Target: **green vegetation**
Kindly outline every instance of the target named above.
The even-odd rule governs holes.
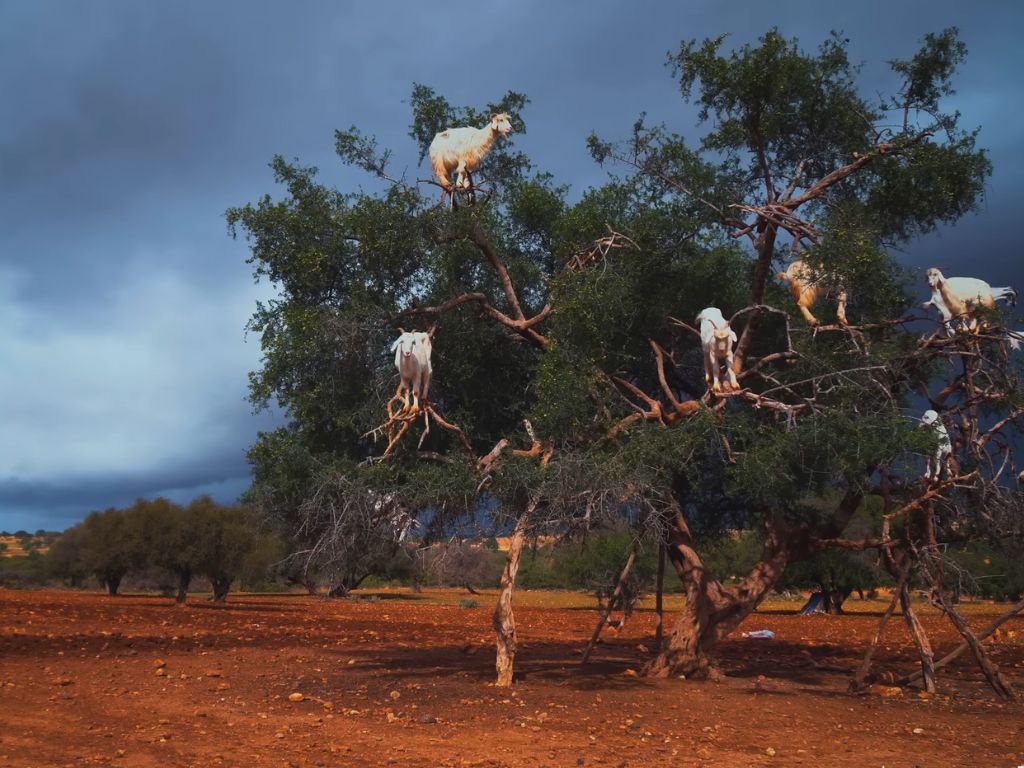
[[[59,580],[71,587],[84,586],[91,577],[112,596],[117,594],[128,576],[155,578],[155,587],[175,589],[178,601],[184,601],[194,577],[201,576],[211,584],[214,600],[225,600],[233,581],[258,583],[266,579],[272,565],[285,555],[278,536],[266,530],[252,510],[244,507],[219,505],[203,495],[184,508],[162,497],[152,500],[139,499],[128,509],[112,508],[91,513],[84,521],[55,538],[45,558],[32,550],[27,559],[35,558],[39,564],[26,583],[42,583],[49,579]]]
[[[458,107],[422,84],[412,88],[410,134],[422,159],[435,132],[495,112],[509,112],[517,133],[496,145],[476,176],[477,204],[460,195],[450,209],[390,169],[395,153],[354,127],[335,134],[340,161],[371,174],[370,186],[341,192],[319,182],[316,169],[277,157],[270,164],[282,194],[228,210],[230,232],[248,239],[254,276],[278,289],[277,299],[258,305],[248,329],[260,337],[264,359],[250,379],[253,405],[277,404],[288,415],[285,427],[261,435],[248,453],[256,479],[247,499],[276,522],[312,569],[331,574],[342,592],[379,569],[402,549],[406,518],[423,519],[425,540],[444,540],[470,521],[493,531],[573,535],[586,541],[524,556],[521,583],[536,585],[607,583],[634,545],[640,557],[635,578],[647,584],[654,554],[664,546],[688,599],[653,672],[700,675],[709,667],[707,652],[777,586],[817,586],[836,595],[892,577],[907,558],[915,560],[915,576],[945,589],[949,572],[939,554],[1020,529],[1020,504],[998,479],[1024,406],[1015,367],[999,334],[926,338],[895,322],[923,291],[893,258],[899,248],[977,208],[991,167],[976,131],[943,105],[966,51],[952,29],[926,37],[909,60],[893,60],[889,93],[861,93],[844,38],[833,34],[812,51],[770,29],[757,43],[727,50],[725,37],[684,43],[668,60],[684,99],[699,109],[699,135],[689,137],[638,118],[625,141],[589,137],[591,155],[617,175],[576,197],[515,147],[526,125],[527,98],[511,91],[493,103]],[[384,411],[397,383],[388,348],[400,328],[434,329],[431,407],[466,436],[425,414],[401,426]],[[819,275],[848,287],[851,330],[830,326],[812,334],[772,274],[797,254]],[[735,317],[735,368],[743,390],[722,398],[707,395],[702,349],[685,325],[710,304]],[[923,391],[960,431],[959,482],[933,494],[919,480],[921,455],[935,451],[936,436],[918,427]],[[497,568],[475,552],[452,554],[457,569],[484,584]],[[973,372],[948,379],[956,355]]]

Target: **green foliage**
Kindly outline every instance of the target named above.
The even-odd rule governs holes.
[[[638,117],[626,142],[587,139],[594,159],[630,169],[573,201],[562,185],[515,148],[528,100],[514,91],[485,106],[456,106],[424,84],[412,87],[410,137],[421,162],[437,132],[456,125],[482,126],[491,112],[510,112],[516,133],[495,145],[476,179],[497,194],[451,211],[388,168],[398,154],[353,127],[334,136],[339,159],[387,183],[379,192],[340,192],[318,182],[316,169],[275,157],[271,165],[282,195],[228,210],[229,231],[249,239],[254,277],[278,288],[278,298],[258,306],[248,328],[262,339],[263,361],[249,382],[254,406],[280,405],[289,423],[259,437],[249,453],[255,480],[247,500],[265,513],[309,568],[346,588],[372,575],[383,576],[404,552],[391,521],[395,510],[423,519],[430,537],[479,515],[501,526],[530,508],[540,521],[631,529],[621,541],[594,536],[580,552],[539,549],[523,558],[523,585],[604,580],[626,541],[660,531],[666,512],[682,508],[717,573],[738,577],[761,557],[761,521],[778,516],[807,533],[837,535],[839,502],[876,484],[879,467],[909,477],[918,454],[935,450],[935,437],[905,415],[939,369],[937,356],[921,353],[916,334],[887,324],[912,304],[908,280],[890,250],[977,207],[991,167],[973,132],[941,108],[965,51],[954,30],[928,36],[913,59],[892,62],[896,93],[880,99],[861,95],[844,38],[834,34],[810,53],[772,29],[756,43],[725,51],[725,37],[684,43],[668,60],[684,99],[698,105],[703,133],[696,142]],[[387,349],[399,329],[435,326],[431,403],[468,435],[470,453],[448,431],[434,427],[419,445],[419,423],[380,465],[381,446],[372,440],[398,380]],[[701,401],[706,392],[703,352],[687,325],[708,305],[720,308],[739,334],[753,329],[743,368],[745,393],[681,417],[670,403]],[[876,325],[856,334],[810,333],[787,291],[769,276],[793,252],[826,280],[822,294],[848,289],[852,322]],[[504,438],[511,448],[525,447],[524,418],[555,452],[550,465],[506,451],[483,478],[476,462]],[[862,563],[848,554],[827,554],[790,578],[853,579]],[[780,200],[801,201],[792,211],[816,232],[788,236],[762,212]],[[570,263],[614,230],[622,246]],[[756,320],[748,306],[757,301],[779,309]]]
[[[724,57],[719,53],[726,36],[682,44],[678,53],[669,57],[669,63],[679,79],[682,96],[699,104],[701,120],[713,120],[716,127],[705,136],[702,146],[734,158],[750,152],[752,183],[763,176],[757,153],[766,153],[772,172],[796,167],[803,160],[809,178],[820,178],[858,151],[863,151],[869,146],[865,127],[880,116],[857,95],[855,77],[857,68],[849,63],[844,40],[834,34],[821,45],[816,56],[802,53],[796,40],[786,40],[774,28],[760,39],[757,46],[746,45]]]
[[[47,576],[64,580],[70,586],[79,586],[92,574],[112,594],[116,594],[124,578],[129,574],[155,570],[170,575],[177,583],[183,599],[193,576],[205,576],[226,595],[227,586],[239,576],[257,582],[269,573],[272,565],[284,556],[282,543],[273,533],[261,529],[259,519],[245,507],[217,505],[209,496],[201,496],[184,508],[164,498],[139,499],[128,509],[111,508],[101,512],[93,512],[81,523],[67,530],[54,540],[45,558]]]
[[[579,589],[599,592],[606,597],[610,595],[636,542],[634,535],[631,531],[621,529],[596,531],[581,540],[570,540],[524,551],[517,582],[525,588],[544,589]],[[657,547],[639,546],[630,577],[631,591],[637,592],[653,587],[657,566]]]
[[[893,581],[881,566],[879,554],[875,551],[853,551],[842,549],[830,549],[816,553],[808,559],[789,565],[778,585],[779,590],[795,588],[823,590],[839,596],[839,603],[854,590],[869,590]],[[843,538],[853,540],[881,535],[882,501],[876,497],[868,497],[857,511],[841,534]],[[807,506],[823,509],[830,501],[826,499],[810,499]]]
[[[956,593],[1003,601],[1017,601],[1024,597],[1024,561],[1019,543],[1008,546],[1005,542],[994,544],[980,542],[953,550],[949,556],[956,568],[948,569],[950,585]]]
[[[701,538],[698,543],[706,565],[715,576],[724,580],[738,579],[750,572],[760,559],[763,543],[762,538],[756,530],[743,530],[741,531],[721,532]]]

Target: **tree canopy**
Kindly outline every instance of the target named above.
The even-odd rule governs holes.
[[[890,95],[863,94],[843,37],[832,34],[813,52],[771,29],[757,43],[726,51],[726,37],[684,43],[667,60],[684,99],[698,106],[701,124],[695,139],[639,117],[626,140],[587,139],[593,158],[613,171],[607,183],[576,196],[514,147],[530,102],[517,92],[481,106],[456,107],[424,84],[412,87],[410,132],[422,159],[435,132],[500,111],[511,113],[517,134],[495,146],[479,172],[477,205],[441,206],[433,187],[391,173],[392,153],[354,127],[336,134],[338,157],[380,179],[380,191],[341,192],[319,183],[316,169],[275,157],[271,165],[284,194],[228,210],[229,231],[248,238],[255,277],[275,285],[278,297],[258,306],[248,328],[262,338],[263,366],[251,375],[251,399],[258,408],[274,401],[288,416],[286,427],[261,435],[249,453],[255,479],[250,498],[302,535],[305,551],[342,559],[366,550],[365,534],[395,540],[383,509],[399,504],[431,531],[483,515],[534,532],[580,532],[614,519],[664,546],[687,592],[687,605],[650,672],[704,673],[714,643],[734,628],[779,581],[786,567],[831,547],[883,550],[892,574],[935,543],[981,533],[978,510],[998,496],[1008,518],[1018,513],[1002,482],[1023,401],[997,316],[978,334],[951,335],[939,324],[908,314],[922,286],[894,258],[912,238],[953,222],[979,205],[991,167],[977,133],[942,105],[966,51],[954,29],[927,36],[910,60],[893,60]],[[384,448],[386,408],[398,381],[387,349],[401,326],[434,332],[432,407],[451,427],[424,431],[425,415]],[[773,273],[798,256],[823,282],[849,291],[849,323],[808,327]],[[738,334],[733,367],[741,388],[723,394],[708,392],[694,316],[708,306],[719,307]],[[731,587],[709,571],[699,551],[699,537],[738,529],[756,531],[763,545],[757,564]],[[935,484],[919,481],[920,454],[934,452],[937,439],[916,420],[929,401],[956,433],[957,467]],[[868,495],[882,496],[884,528],[848,540],[843,533]],[[940,566],[921,564],[942,584]],[[947,510],[937,529],[936,504]]]

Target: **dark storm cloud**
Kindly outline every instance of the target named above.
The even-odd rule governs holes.
[[[1016,192],[1024,178],[1018,125],[1021,100],[1019,36],[1024,14],[1015,2],[972,6],[958,2],[892,3],[779,2],[769,7],[711,2],[450,2],[446,4],[299,2],[58,3],[25,1],[0,5],[0,330],[0,528],[64,527],[91,510],[165,492],[183,501],[206,490],[229,502],[248,482],[243,452],[274,416],[253,417],[245,400],[246,372],[259,365],[258,339],[244,340],[243,328],[256,300],[269,294],[251,283],[244,244],[226,238],[223,211],[274,191],[266,164],[275,152],[321,167],[324,180],[350,190],[370,183],[333,157],[333,130],[355,124],[394,150],[396,171],[426,177],[408,132],[411,83],[426,83],[455,103],[484,104],[511,89],[528,94],[528,133],[514,138],[540,168],[571,185],[574,198],[606,177],[585,152],[588,133],[624,138],[640,111],[699,142],[696,112],[683,102],[664,62],[681,41],[729,32],[728,47],[756,41],[771,25],[813,50],[833,28],[849,36],[851,58],[866,62],[860,80],[868,93],[896,87],[885,61],[911,56],[923,34],[957,24],[971,52],[949,105],[962,111],[965,126],[981,125],[980,145],[990,148],[995,170],[981,211],[908,247],[906,263],[980,275],[995,283],[1024,285],[1015,232]]]

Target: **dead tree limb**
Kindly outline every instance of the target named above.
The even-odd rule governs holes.
[[[882,638],[886,625],[893,613],[909,574],[911,562],[908,557],[901,570],[897,584],[889,604],[880,621],[874,637],[866,652],[862,662],[849,686],[849,691],[855,693],[864,689],[866,680],[871,668],[872,658]]]
[[[975,635],[978,642],[982,642],[995,633],[1000,626],[1024,611],[1024,599],[1014,605],[1011,609],[997,618],[983,630]],[[956,648],[934,664],[936,670],[944,667],[962,655],[970,648],[968,642],[964,641]],[[919,670],[897,681],[897,685],[907,685],[921,678],[922,674]]]
[[[601,632],[617,603],[621,600],[626,579],[636,559],[636,553],[634,549],[630,554],[628,559],[619,576],[615,589],[601,615],[590,640],[581,659],[581,665],[586,664],[593,649],[597,643]]]

